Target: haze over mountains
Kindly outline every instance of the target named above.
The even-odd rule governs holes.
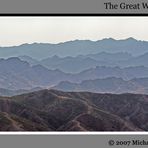
[[[35,87],[42,86],[44,86],[43,87],[48,85],[49,86],[58,83],[60,79],[61,80],[65,80],[64,78],[68,75],[58,70],[49,70],[46,68],[40,65],[31,66],[26,62],[22,61],[18,58],[13,57],[5,60],[1,60],[0,63],[0,70],[1,68],[0,75],[0,87],[17,90],[18,89],[31,89]],[[63,76],[63,79],[62,78]]]
[[[102,53],[85,55],[81,55],[74,57],[70,56],[64,57],[54,56],[41,60],[37,60],[32,58],[28,56],[19,56],[20,59],[27,62],[32,65],[35,65],[39,64],[49,69],[53,69],[52,70],[58,69],[64,72],[69,73],[78,73],[83,71],[84,70],[98,66],[117,67],[122,67],[120,68],[128,67],[143,66],[148,67],[148,53],[143,54],[139,56],[133,56],[130,54],[126,52],[109,53],[105,52],[100,52]]]
[[[94,42],[95,41],[83,40],[85,41],[78,40],[55,44],[43,44],[41,43],[27,44],[11,47],[0,47],[0,120],[0,131],[148,131],[148,120],[147,116],[148,108],[148,81],[148,42],[144,41],[137,41],[136,39],[130,38],[123,40],[115,40],[110,38]]]
[[[21,90],[26,90],[23,92],[28,92],[32,89],[37,88],[56,88],[61,90],[72,91],[89,91],[100,92],[121,93],[132,92],[134,93],[139,92],[147,94],[148,80],[148,42],[144,41],[137,41],[136,39],[130,38],[123,40],[115,40],[111,38],[107,39],[104,39],[96,42],[87,40],[83,41],[79,40],[71,41],[63,43],[55,44],[37,44],[39,43],[31,44],[26,44],[18,46],[10,47],[0,47],[0,56],[2,57],[0,60],[0,93],[5,96],[7,94],[11,95],[15,95],[20,94]],[[87,85],[91,84],[89,88],[88,89]],[[138,80],[138,83],[134,81],[134,80]],[[108,86],[105,84],[111,84]],[[145,82],[143,86],[143,81]],[[109,86],[113,88],[110,89]],[[117,87],[113,87],[114,85]],[[137,91],[142,90],[144,91]]]
[[[46,68],[41,65],[36,65],[32,66],[28,63],[19,59],[20,58],[8,58],[10,59],[2,60],[1,58],[0,65],[0,70],[1,68],[0,75],[0,88],[9,89],[9,90],[13,90],[26,89],[24,90],[31,89],[38,87],[49,88],[59,84],[60,82],[64,81],[68,81],[72,83],[80,83],[86,80],[89,80],[93,82],[92,80],[108,78],[113,77],[118,78],[122,78],[124,82],[124,80],[130,80],[136,78],[140,80],[138,81],[140,81],[144,80],[140,78],[147,78],[148,76],[148,68],[143,66],[133,67],[124,68],[116,67],[107,67],[103,66],[101,67],[97,66],[97,67],[82,71],[83,72],[73,74],[71,73],[65,73],[57,69],[55,70],[50,70]],[[108,81],[112,81],[109,83],[116,83],[115,79],[112,80],[108,79]],[[146,83],[148,80],[146,79],[145,79]],[[147,87],[145,84],[143,87]],[[106,91],[110,91],[106,88]],[[123,87],[123,92],[125,91]],[[63,90],[65,90],[64,87]]]
[[[128,38],[124,40],[116,40],[112,38],[105,39],[99,40],[98,41],[82,40],[69,41],[62,43],[57,44],[43,43],[24,44],[19,46],[7,47],[0,47],[0,57],[3,58],[5,57],[6,58],[14,56],[19,56],[26,55],[36,59],[43,59],[56,55],[61,57],[72,56],[85,55],[92,54],[96,54],[102,52],[116,53],[119,52],[127,52],[135,56],[141,55],[147,52],[147,50],[148,42],[144,41],[139,41],[133,38]]]
[[[80,83],[74,83],[67,81],[60,82],[57,86],[53,87],[55,89],[65,91],[84,91],[93,92],[108,93],[112,93],[117,94],[126,93],[143,94],[148,94],[148,78],[137,78],[126,81],[121,78],[110,77],[108,78],[103,79],[85,80]]]

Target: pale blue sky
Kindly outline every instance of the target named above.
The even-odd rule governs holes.
[[[62,42],[70,40],[81,39],[83,40],[88,39],[96,41],[94,40],[99,40],[103,38],[107,38],[111,37],[117,39],[124,39],[129,37],[133,37],[139,40],[148,40],[148,32],[147,28],[148,24],[148,17],[0,17],[0,46],[4,46],[19,45],[25,43],[41,42],[44,43],[55,43]]]

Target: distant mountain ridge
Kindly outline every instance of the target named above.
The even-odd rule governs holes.
[[[147,78],[148,74],[148,42],[144,41],[139,41],[133,38],[129,38],[124,40],[115,40],[111,38],[100,40],[99,41],[81,40],[70,41],[62,43],[56,44],[45,44],[40,43],[28,44],[24,44],[19,46],[7,47],[0,47],[0,56],[4,58],[0,58],[0,88],[8,90],[16,90],[25,90],[32,89],[37,87],[46,88],[50,88],[55,86],[59,86],[63,81],[67,81],[71,83],[77,83],[81,84],[85,81],[94,81],[98,79],[106,79],[111,77],[115,77],[117,79],[123,79],[123,81],[129,81],[134,79],[138,79]],[[79,88],[82,86],[75,85]],[[123,88],[123,92],[125,92],[125,88]],[[148,91],[145,89],[144,93]],[[8,56],[10,58],[5,58]],[[127,88],[129,86],[125,85]]]
[[[7,58],[13,56],[22,56],[24,55],[29,56],[38,60],[40,59],[44,59],[55,55],[63,57],[68,56],[74,56],[92,54],[96,54],[100,52],[107,52],[111,53],[122,52],[127,52],[133,55],[137,55],[137,56],[145,53],[148,52],[147,46],[148,48],[148,42],[146,41],[139,41],[133,38],[129,38],[124,40],[117,40],[110,38],[106,39],[104,39],[96,41],[84,40],[67,41],[67,42],[55,44],[46,43],[42,43],[24,44],[19,46],[5,47],[0,47],[0,57],[3,58]]]
[[[100,93],[106,93],[119,94],[126,93],[143,94],[148,94],[148,78],[137,78],[126,81],[121,78],[110,77],[110,78],[101,79],[87,80],[83,81],[80,83],[74,83],[66,81],[61,82],[56,86],[52,88],[55,89],[63,91],[74,91],[72,92],[81,91],[95,92]]]
[[[22,89],[14,90],[9,90],[4,88],[0,88],[0,96],[5,96],[9,97],[22,94],[28,93],[40,90],[41,90],[43,89],[38,87],[36,88],[35,88],[27,90]]]
[[[130,54],[122,52],[112,53],[100,52],[102,53],[86,55],[81,55],[74,57],[69,56],[65,57],[54,56],[41,60],[36,60],[28,56],[19,56],[20,59],[27,62],[32,65],[37,65],[39,64],[49,69],[49,70],[53,70],[58,69],[66,73],[77,73],[81,72],[90,68],[93,68],[97,66],[116,67],[124,68],[127,67],[139,67],[141,66],[148,67],[148,53],[138,56],[135,57]]]
[[[133,58],[130,54],[121,52],[119,53],[110,53],[103,52],[96,54],[84,55],[80,55],[76,57],[73,57],[69,56],[61,58],[62,57],[56,56],[50,57],[46,59],[39,61],[40,64],[48,68],[49,69],[58,69],[64,72],[69,73],[77,73],[87,69],[92,68],[98,66],[110,66],[115,67],[113,66],[118,66],[119,62],[125,61],[129,60]]]
[[[66,74],[58,70],[49,70],[46,68],[40,65],[30,66],[28,62],[23,61],[16,57],[15,57],[4,60],[3,58],[0,62],[0,88],[11,89],[9,90],[27,89],[32,89],[36,87],[43,87],[52,85],[57,83],[61,81],[61,80],[65,80],[68,74]]]
[[[13,58],[5,59],[1,59],[0,62],[0,88],[2,88],[12,90],[24,89],[26,90],[31,89],[37,87],[45,88],[49,88],[54,86],[63,81],[68,81],[73,83],[78,82],[76,83],[80,83],[85,80],[89,80],[102,79],[106,78],[111,77],[121,78],[125,80],[129,80],[135,78],[144,78],[148,76],[148,68],[143,66],[133,67],[122,68],[118,67],[111,67],[99,66],[85,70],[79,73],[73,74],[69,73],[65,73],[57,69],[53,70],[50,70],[43,66],[38,64],[39,65],[31,65],[28,63],[19,59],[20,58],[11,57]]]

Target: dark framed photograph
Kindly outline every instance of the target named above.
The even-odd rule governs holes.
[[[148,119],[147,115],[148,109],[148,43],[146,27],[148,26],[148,16],[124,16],[96,15],[44,15],[16,15],[12,16],[6,15],[0,17],[0,97],[0,132],[12,131],[16,133],[17,131],[26,132],[39,132],[41,131],[49,133],[76,133],[81,134],[85,133],[92,134],[106,132],[146,132],[148,129]]]

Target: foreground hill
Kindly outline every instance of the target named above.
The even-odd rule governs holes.
[[[111,94],[101,94],[85,92],[65,92],[53,90],[42,90],[27,94],[11,97],[0,97],[0,130],[3,131],[142,131],[148,131],[148,120],[147,116],[148,108],[148,96],[146,95],[123,94],[119,95]]]

